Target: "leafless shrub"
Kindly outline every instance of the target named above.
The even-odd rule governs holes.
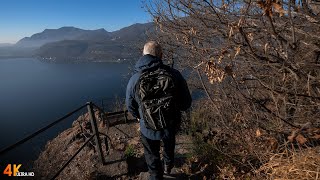
[[[212,118],[207,120],[210,128],[217,127],[222,129],[221,133],[227,134],[233,145],[228,148],[216,146],[222,151],[232,155],[254,155],[264,161],[266,153],[277,149],[277,144],[272,148],[262,148],[261,141],[261,133],[269,138],[265,141],[266,145],[283,143],[287,137],[278,138],[285,131],[293,131],[300,128],[304,123],[311,123],[314,128],[320,124],[320,24],[319,9],[320,5],[319,1],[302,0],[298,1],[286,0],[219,0],[215,1],[209,0],[149,0],[146,4],[147,9],[153,17],[159,31],[158,40],[165,45],[166,58],[175,65],[186,68],[198,79],[192,83],[195,88],[201,88],[208,98],[209,106],[207,106]]]
[[[267,163],[262,166],[258,171],[261,173],[268,175],[269,179],[277,179],[279,178],[291,180],[289,179],[312,180],[320,178],[320,163],[319,148],[315,148],[313,149],[306,149],[300,152],[288,151],[281,153],[274,154]]]

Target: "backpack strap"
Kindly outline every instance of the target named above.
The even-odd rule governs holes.
[[[139,88],[141,76],[145,73],[154,71],[158,69],[158,68],[162,68],[167,70],[170,71],[171,69],[171,67],[166,65],[165,66],[162,62],[158,65],[154,66],[150,68],[145,69],[140,71],[140,74],[137,82],[135,86],[135,90],[136,94],[135,92],[136,99],[140,102],[138,103],[142,103],[139,101],[141,101],[139,96],[138,95]]]
[[[155,71],[156,70],[160,67],[166,66],[161,62],[161,60],[159,60],[160,62],[161,63],[157,65],[152,67],[141,70],[140,72],[143,73],[148,71],[149,72]]]

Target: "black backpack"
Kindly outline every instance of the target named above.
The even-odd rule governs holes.
[[[173,114],[177,111],[175,99],[176,88],[173,76],[170,67],[163,65],[153,67],[145,70],[141,72],[141,75],[137,83],[136,90],[141,109],[143,114],[143,118],[145,122],[146,127],[153,130],[157,131],[173,125],[174,118]]]

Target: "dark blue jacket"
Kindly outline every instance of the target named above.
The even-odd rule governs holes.
[[[136,96],[136,84],[140,77],[141,71],[150,68],[161,65],[163,61],[151,55],[145,55],[139,59],[135,66],[135,73],[130,79],[127,86],[126,95],[126,105],[129,112],[136,118],[140,118],[140,130],[143,135],[148,138],[154,140],[160,140],[165,136],[169,136],[174,135],[177,127],[169,127],[167,129],[156,131],[146,128],[144,121],[142,118],[143,117],[139,103],[139,102]],[[173,76],[175,79],[177,88],[179,93],[177,98],[179,107],[180,110],[183,111],[187,110],[191,105],[191,101],[192,101],[190,93],[187,84],[185,80],[179,71],[172,68]],[[172,115],[173,121],[175,121],[177,126],[180,124],[181,120],[180,111],[177,114]]]

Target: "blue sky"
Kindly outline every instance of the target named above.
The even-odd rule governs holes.
[[[0,0],[0,43],[14,43],[22,38],[44,30],[45,29],[52,29],[59,28],[63,26],[72,26],[84,29],[93,29],[104,28],[108,31],[113,31],[135,23],[151,22],[151,17],[150,16],[143,7],[142,0]]]

